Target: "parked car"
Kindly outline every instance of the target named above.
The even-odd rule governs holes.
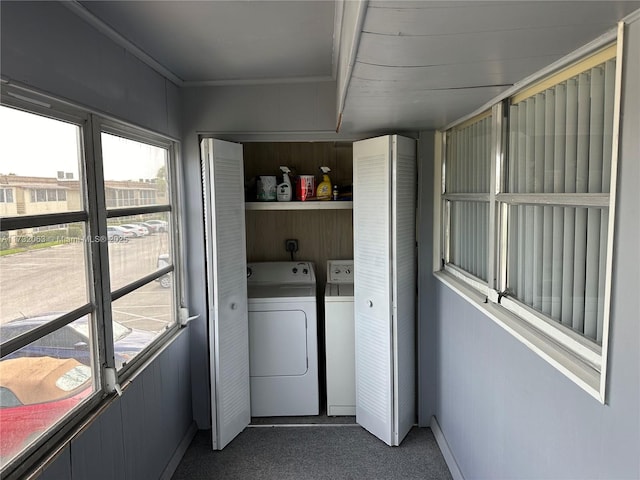
[[[157,269],[161,269],[170,265],[170,258],[169,254],[162,254],[158,256],[157,265]],[[163,288],[167,288],[171,287],[172,282],[171,277],[171,273],[168,273],[157,279]]]
[[[0,456],[3,464],[22,450],[40,435],[44,430],[53,425],[92,392],[91,368],[74,359],[58,359],[45,356],[8,359],[0,361]]]
[[[149,220],[144,223],[155,225],[159,226],[158,227],[158,232],[166,232],[168,228],[168,224],[166,221],[154,219],[155,220]]]
[[[136,237],[141,237],[145,236],[149,234],[149,231],[144,227],[140,225],[136,224],[124,224],[119,226],[134,233]]]
[[[121,239],[134,237],[135,235],[131,230],[124,229],[119,226],[107,226],[107,234],[108,240],[112,241]]]
[[[130,225],[132,225],[138,228],[142,231],[143,235],[146,236],[150,234],[150,232],[149,230],[144,224],[140,223],[134,223]]]
[[[142,222],[139,224],[145,227],[146,227],[149,232],[149,234],[153,234],[159,232],[159,225],[146,222]]]
[[[33,342],[4,358],[51,356],[55,358],[73,358],[86,365],[90,365],[91,357],[90,347],[88,318],[85,316]],[[136,355],[155,338],[155,333],[127,327],[113,320],[113,336],[116,367],[119,368]],[[17,319],[6,323],[0,326],[0,336],[4,342],[21,334],[47,323],[60,316],[58,313],[36,317]]]

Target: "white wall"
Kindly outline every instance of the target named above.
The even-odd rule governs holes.
[[[94,29],[71,11],[57,2],[2,2],[0,4],[1,21],[0,38],[1,45],[0,72],[3,79],[19,82],[157,132],[176,137],[180,135],[179,114],[179,88]]]
[[[610,343],[606,405],[602,405],[442,283],[426,280],[420,291],[425,332],[421,337],[423,385],[428,382],[430,394],[421,406],[422,418],[434,413],[465,478],[506,479],[640,479],[640,304],[638,290],[640,283],[640,197],[639,193],[640,175],[638,126],[640,122],[640,20],[628,26],[624,63],[623,112],[615,229]],[[421,232],[429,231],[433,180],[422,176],[425,194],[422,199]],[[431,261],[431,251],[421,250],[421,279]]]
[[[58,2],[4,2],[0,3],[1,24],[0,36],[0,71],[3,79],[18,82],[148,129],[175,137],[181,133],[179,109],[180,99],[177,87],[103,36]],[[183,331],[132,383],[88,428],[66,446],[54,462],[45,469],[40,479],[59,478],[124,479],[159,478],[184,439],[193,433],[190,379],[189,332]]]

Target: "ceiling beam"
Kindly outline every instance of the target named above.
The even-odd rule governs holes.
[[[336,131],[339,132],[347,94],[355,63],[369,0],[359,0],[355,6],[355,15],[353,15],[353,20],[343,15],[343,24],[341,29],[340,50],[341,55],[338,59],[337,74],[337,124]],[[344,62],[342,59],[345,51],[347,55]],[[353,5],[357,2],[348,2],[348,5]],[[344,23],[345,21],[349,22],[351,20],[353,24]],[[351,38],[343,38],[348,35]]]

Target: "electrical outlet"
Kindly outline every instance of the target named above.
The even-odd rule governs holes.
[[[291,252],[291,253],[299,251],[298,250],[298,240],[296,239],[289,239],[285,240],[285,248],[287,252]]]

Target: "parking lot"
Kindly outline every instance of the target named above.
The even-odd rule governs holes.
[[[82,242],[64,244],[0,257],[0,324],[16,318],[36,316],[54,312],[67,312],[89,302],[87,283],[92,280],[87,277],[86,258],[87,244]],[[115,290],[156,270],[158,256],[169,252],[169,238],[167,233],[158,233],[144,237],[130,239],[125,242],[109,242],[111,290]],[[159,332],[170,322],[173,314],[173,289],[161,287],[159,282],[155,281],[112,303],[114,319],[128,326],[149,331]]]

